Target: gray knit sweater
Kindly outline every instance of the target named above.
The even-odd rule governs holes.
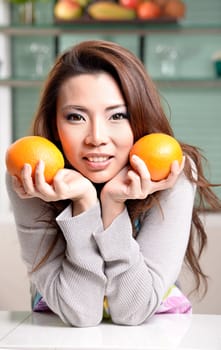
[[[163,212],[156,206],[147,212],[136,240],[132,236],[132,228],[130,219],[126,209],[118,216],[108,228],[104,230],[99,202],[91,209],[73,218],[71,205],[61,212],[58,217],[54,218],[48,204],[37,198],[27,199],[20,199],[12,189],[10,176],[7,176],[7,187],[15,219],[22,257],[27,267],[31,283],[34,287],[43,297],[50,309],[57,314],[67,324],[80,327],[97,325],[102,321],[104,296],[107,296],[112,320],[116,324],[136,325],[141,323],[156,312],[166,291],[177,279],[180,272],[189,237],[192,211],[195,193],[195,188],[182,173],[173,189],[162,191],[160,201]],[[50,255],[43,265],[33,273],[32,270],[45,254],[58,232],[59,237]],[[56,220],[60,228],[59,233],[57,228],[46,223],[44,219]]]

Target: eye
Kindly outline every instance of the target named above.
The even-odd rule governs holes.
[[[84,121],[85,119],[83,116],[77,113],[71,113],[67,115],[66,118],[68,121],[78,122],[79,121]]]
[[[116,113],[112,115],[110,119],[114,120],[118,120],[129,119],[129,117],[128,113],[118,112],[120,113]]]

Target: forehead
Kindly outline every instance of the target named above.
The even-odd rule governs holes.
[[[62,88],[64,86],[68,85],[72,85],[85,84],[85,88],[86,87],[86,83],[89,82],[99,83],[100,82],[104,83],[106,80],[109,84],[111,83],[117,85],[118,85],[114,78],[113,78],[111,74],[101,71],[102,72],[83,73],[71,76],[65,80],[63,82],[60,87]]]
[[[61,84],[58,96],[58,100],[61,100],[66,97],[79,98],[83,99],[84,98],[90,99],[93,98],[100,98],[98,97],[104,98],[113,97],[123,99],[120,89],[117,83],[113,77],[109,74],[104,72],[98,72],[100,73],[82,74],[75,76],[73,76],[67,79]]]

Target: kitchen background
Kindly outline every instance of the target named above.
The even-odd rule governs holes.
[[[4,181],[5,171],[4,160],[6,147],[14,140],[28,133],[31,121],[37,105],[42,83],[55,58],[55,54],[59,53],[75,43],[87,39],[103,39],[117,42],[125,46],[142,58],[149,74],[155,80],[162,97],[163,103],[175,132],[175,136],[180,140],[199,146],[209,161],[205,169],[212,182],[221,182],[221,77],[217,76],[214,63],[214,54],[221,53],[221,0],[185,0],[186,8],[186,15],[184,19],[180,20],[178,26],[164,25],[147,30],[145,35],[141,38],[134,25],[134,32],[126,33],[122,25],[118,27],[104,24],[96,32],[92,30],[82,30],[82,25],[76,25],[67,33],[63,33],[55,36],[53,30],[55,29],[53,12],[54,2],[49,0],[40,0],[35,2],[35,22],[34,26],[18,24],[18,5],[12,5],[6,0],[0,0],[0,242],[0,274],[1,278],[0,297],[0,309],[29,309],[29,294],[26,273],[21,259],[11,212]],[[192,296],[195,312],[214,313],[221,313],[221,304],[218,297],[221,293],[221,285],[219,268],[220,260],[218,248],[221,247],[221,213],[207,213],[203,215],[209,232],[209,242],[207,251],[202,258],[202,262],[210,279],[210,287],[207,296],[201,301]],[[192,283],[187,272],[185,270],[181,277],[184,289],[189,290]],[[216,192],[221,198],[221,188],[217,188]],[[142,51],[140,51],[140,44],[142,40]],[[37,29],[31,33],[32,28]]]

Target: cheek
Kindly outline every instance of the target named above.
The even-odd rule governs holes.
[[[123,161],[123,164],[127,164],[128,162],[129,154],[134,142],[134,139],[132,134],[131,131],[128,131],[128,134],[124,138],[122,134],[120,139],[119,137],[118,150],[120,151],[119,154],[119,160],[120,158],[122,163]]]
[[[127,152],[129,152],[133,145],[134,141],[134,139],[132,131],[129,127],[128,129],[125,130],[124,134],[121,134],[121,138],[120,138],[122,143],[122,147],[123,147],[129,151]]]
[[[65,155],[65,156],[71,163],[74,158],[75,158],[76,148],[76,147],[78,143],[75,137],[64,130],[59,130],[59,136],[63,151]]]

